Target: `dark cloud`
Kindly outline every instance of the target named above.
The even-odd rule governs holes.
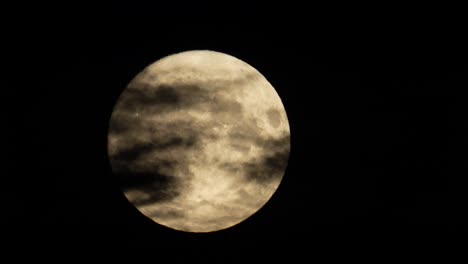
[[[210,102],[210,110],[217,113],[222,112],[227,112],[231,114],[241,113],[243,109],[242,104],[236,101],[223,98],[225,99],[219,99],[215,102]]]
[[[198,85],[186,84],[182,84],[173,86],[167,85],[161,85],[153,87],[137,86],[129,86],[124,92],[119,100],[119,106],[116,108],[122,111],[135,112],[142,111],[150,113],[153,112],[164,112],[174,110],[178,108],[186,108],[209,100],[209,95],[207,91]]]
[[[290,141],[290,137],[289,132],[288,134],[276,139],[258,137],[257,139],[256,137],[256,143],[267,151],[273,152],[280,151],[287,149],[289,152]]]
[[[112,116],[112,118],[109,124],[109,133],[112,134],[118,134],[126,132],[132,127],[132,123],[134,123],[133,119],[129,117],[126,113],[118,112],[120,111],[115,111]]]
[[[286,168],[289,156],[290,146],[290,138],[289,135],[276,139],[265,139],[258,137],[254,141],[256,145],[262,147],[263,151],[265,154],[260,157],[250,161],[242,163],[224,163],[220,165],[221,168],[232,172],[237,172],[242,171],[245,177],[249,180],[253,180],[263,182],[268,181],[282,177],[283,174]],[[253,137],[249,137],[248,140],[253,140]]]
[[[164,85],[150,90],[131,86],[124,93],[114,111],[109,126],[109,137],[118,137],[120,142],[116,153],[112,154],[111,160],[121,163],[117,167],[126,166],[122,162],[132,162],[137,161],[152,152],[178,148],[193,148],[199,143],[201,138],[217,139],[217,135],[210,133],[210,129],[203,127],[201,123],[194,123],[192,119],[182,120],[146,121],[153,115],[167,113],[184,107],[191,110],[198,110],[212,113],[218,115],[219,122],[225,122],[234,118],[239,118],[243,111],[241,103],[235,101],[222,95],[218,95],[214,92],[209,92],[197,85],[179,85],[175,87]],[[245,124],[242,129],[252,129],[250,133],[256,133],[255,128]]]
[[[111,156],[111,159],[115,161],[132,161],[137,159],[141,156],[152,151],[154,149],[152,145],[148,144],[144,144],[140,143],[141,144],[135,144],[130,147],[130,148],[122,150],[116,153]]]
[[[179,97],[177,93],[170,87],[165,86],[158,89],[131,87],[127,88],[124,92],[124,96],[121,98],[123,102],[128,103],[128,105],[136,104],[144,106],[148,105],[163,104],[174,104],[179,101]]]
[[[257,141],[261,139],[258,132],[259,131],[261,130],[256,119],[245,119],[244,122],[243,121],[241,125],[232,126],[228,134],[228,138],[232,143],[241,142],[239,143],[255,144],[255,141]]]
[[[183,163],[183,157],[179,157],[179,160],[171,159],[151,158],[144,155],[157,151],[164,151],[175,148],[190,148],[197,144],[197,139],[196,134],[179,134],[168,137],[153,138],[150,142],[135,142],[130,137],[129,141],[133,143],[124,149],[122,144],[120,149],[117,153],[110,155],[110,159],[114,173],[117,175],[125,192],[132,190],[137,190],[144,193],[145,195],[130,198],[131,202],[136,206],[150,204],[172,200],[178,196],[183,185],[181,181],[190,177],[190,173],[185,167]],[[184,173],[183,177],[177,177],[171,174],[175,171]]]
[[[286,168],[289,155],[289,149],[284,149],[284,150],[267,155],[266,155],[256,162],[249,162],[243,165],[245,171],[245,175],[249,180],[253,180],[262,182],[271,180],[281,178]]]
[[[116,110],[128,113],[135,113],[158,114],[173,111],[179,109],[195,109],[210,111],[215,113],[220,112],[227,112],[238,113],[242,111],[242,104],[236,101],[222,95],[222,88],[217,89],[210,87],[202,87],[198,85],[190,84],[179,84],[174,86],[166,85],[162,85],[146,88],[139,86],[129,86],[119,100]],[[120,125],[120,124],[116,124],[117,128]],[[116,122],[120,122],[118,119]]]
[[[166,219],[172,220],[176,218],[181,218],[185,216],[185,215],[184,211],[175,209],[173,208],[166,208],[168,209],[162,208],[158,208],[158,210],[155,210],[148,213],[146,215],[151,218]]]
[[[277,139],[274,139],[262,136],[258,134],[259,127],[256,122],[246,122],[243,126],[239,126],[232,130],[229,134],[230,145],[241,151],[248,151],[250,145],[259,146],[264,154],[259,158],[243,163],[223,163],[220,168],[233,172],[242,172],[248,180],[262,181],[268,181],[282,177],[283,174],[286,168],[290,149],[290,138],[289,134],[286,135]]]
[[[137,190],[142,192],[147,195],[144,197],[132,197],[132,203],[137,206],[156,203],[171,200],[175,198],[180,194],[178,190],[180,180],[175,176],[163,174],[156,170],[145,172],[127,171],[129,170],[116,173],[117,177],[118,177],[125,192],[131,190]]]
[[[173,104],[171,105],[178,104],[181,100],[180,94],[174,89],[174,88],[166,86],[161,86],[155,91],[154,95],[154,99],[153,103],[156,104]]]
[[[129,198],[134,205],[138,206],[151,204],[174,199],[179,195],[184,182],[190,178],[190,172],[185,165],[183,156],[178,156],[177,160],[169,158],[167,159],[161,158],[165,155],[152,155],[153,151],[163,153],[170,149],[172,150],[177,148],[186,149],[195,147],[199,140],[199,136],[191,127],[190,123],[184,122],[175,122],[168,127],[154,128],[149,131],[150,137],[143,141],[127,132],[122,132],[122,139],[128,143],[120,144],[116,152],[109,156],[113,170],[118,177],[125,192],[132,190],[137,190],[146,194]],[[171,174],[176,171],[183,176],[179,177]]]
[[[246,144],[241,144],[236,142],[234,143],[230,143],[229,146],[230,146],[234,149],[241,152],[246,154],[250,151],[251,147],[250,145]]]
[[[240,69],[243,73],[235,78],[229,79],[220,79],[220,78],[212,80],[209,80],[209,83],[215,86],[214,88],[221,89],[237,89],[246,85],[249,85],[259,80],[259,76],[257,72],[253,71],[245,71],[244,69]]]
[[[242,125],[234,126],[230,131],[228,135],[228,139],[232,145],[244,145],[242,146],[250,145],[256,145],[261,147],[267,151],[274,151],[289,147],[290,141],[290,136],[286,135],[277,139],[270,138],[259,135],[258,131],[262,129],[258,125],[256,120],[246,120]]]
[[[256,81],[261,80],[261,77],[256,70],[247,69],[243,66],[251,67],[247,64],[246,64],[238,68],[238,75],[233,78],[227,79],[224,75],[218,76],[209,76],[212,78],[207,78],[205,79],[201,78],[197,80],[201,84],[217,86],[215,88],[229,88],[229,89],[246,85],[251,84]],[[148,82],[155,82],[158,78],[158,76],[177,75],[176,73],[181,73],[182,75],[201,76],[206,74],[197,67],[192,67],[187,64],[177,66],[173,66],[169,69],[159,69],[157,73],[154,72],[147,68],[140,73],[141,79],[136,78],[133,82],[133,86],[149,86]],[[147,81],[142,81],[146,78]]]
[[[194,133],[190,135],[185,135],[184,137],[177,135],[172,137],[159,139],[159,141],[155,138],[150,142],[146,142],[136,143],[130,146],[129,148],[123,149],[112,155],[111,154],[111,159],[115,161],[125,161],[130,162],[135,160],[148,153],[155,151],[178,147],[189,148],[193,146],[197,143],[197,135]]]

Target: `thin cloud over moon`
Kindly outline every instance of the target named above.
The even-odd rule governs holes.
[[[108,139],[108,152],[113,172],[121,179],[125,197],[145,215],[158,223],[174,229],[191,232],[209,232],[227,228],[243,221],[262,207],[277,189],[285,172],[290,150],[290,136],[288,120],[280,98],[269,82],[255,69],[246,63],[229,55],[212,51],[200,50],[180,53],[166,57],[148,66],[130,82],[117,101],[110,121]]]

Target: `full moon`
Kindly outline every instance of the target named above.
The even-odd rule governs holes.
[[[264,206],[276,191],[285,173],[290,151],[290,133],[288,119],[280,97],[263,75],[250,65],[232,56],[223,53],[205,50],[183,52],[165,57],[148,66],[130,82],[117,101],[110,119],[108,137],[108,153],[112,170],[119,179],[126,197],[140,212],[157,223],[173,229],[189,232],[212,232],[233,226],[245,220]]]

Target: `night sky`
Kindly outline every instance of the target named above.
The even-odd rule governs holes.
[[[161,251],[165,248],[187,248],[197,251],[220,245],[228,256],[231,248],[255,249],[261,245],[315,247],[335,247],[338,240],[350,247],[356,241],[379,241],[385,243],[398,243],[407,239],[467,233],[468,227],[466,180],[467,134],[466,99],[461,92],[468,87],[468,65],[456,48],[456,39],[434,37],[424,39],[409,29],[401,33],[377,27],[358,33],[356,29],[313,18],[307,23],[271,23],[267,21],[218,23],[208,9],[200,8],[200,16],[188,11],[181,14],[186,20],[179,24],[169,11],[176,6],[162,7],[154,21],[148,8],[118,5],[106,8],[105,17],[83,6],[72,14],[50,11],[40,14],[32,10],[17,19],[6,32],[5,62],[7,66],[7,79],[3,81],[2,102],[6,135],[3,145],[2,204],[0,223],[12,240],[12,246],[71,247],[85,252],[94,247],[122,247],[135,249],[142,254]],[[127,202],[111,169],[107,153],[107,132],[112,109],[118,97],[131,79],[147,65],[169,54],[192,49],[209,49],[233,55],[252,65],[268,79],[280,96],[287,112],[291,131],[291,153],[286,173],[277,192],[263,208],[243,223],[218,233],[198,235],[173,231],[152,222]],[[234,17],[246,9],[245,20],[255,18],[259,6],[249,9],[240,7],[231,9],[229,15]]]

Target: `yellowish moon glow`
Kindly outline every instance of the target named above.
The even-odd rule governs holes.
[[[224,229],[240,223],[260,209],[271,197],[277,189],[285,172],[290,150],[290,135],[288,119],[280,98],[270,83],[255,68],[232,56],[222,53],[205,50],[197,50],[179,53],[163,58],[148,66],[130,82],[117,101],[110,120],[108,139],[108,152],[113,172],[120,178],[125,196],[139,211],[159,224],[178,230],[190,232],[209,232]]]

